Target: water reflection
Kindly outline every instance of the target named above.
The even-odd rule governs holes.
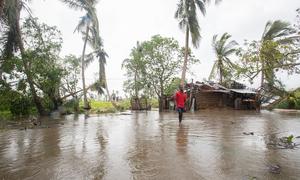
[[[291,150],[280,150],[268,148],[266,144],[272,138],[293,134],[299,137],[300,127],[299,114],[288,114],[264,112],[259,114],[253,111],[203,110],[196,113],[186,113],[183,122],[179,125],[176,113],[140,112],[134,112],[130,115],[101,115],[97,116],[75,115],[67,116],[60,120],[45,119],[44,122],[51,124],[50,128],[38,128],[25,131],[11,130],[0,132],[0,179],[42,179],[46,177],[53,179],[247,179],[254,176],[260,179],[298,179],[300,175],[300,156],[299,149]],[[268,164],[279,164],[283,169],[280,174],[269,173]],[[255,135],[244,135],[243,132],[251,132]]]
[[[188,140],[188,127],[187,125],[179,124],[178,131],[177,129],[176,139],[177,151],[181,154],[185,154],[187,150]]]

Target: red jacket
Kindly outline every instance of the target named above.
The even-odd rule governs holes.
[[[176,106],[179,108],[184,108],[186,99],[187,99],[187,97],[186,93],[179,91],[177,92],[176,92],[175,96]]]

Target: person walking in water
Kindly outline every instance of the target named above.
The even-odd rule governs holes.
[[[176,107],[177,112],[178,110],[179,116],[179,123],[181,123],[183,117],[183,113],[185,110],[185,103],[187,99],[187,95],[186,94],[183,90],[183,86],[181,85],[180,84],[179,89],[176,93],[174,99],[175,99]]]

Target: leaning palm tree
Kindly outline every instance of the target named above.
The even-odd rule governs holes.
[[[210,74],[209,79],[210,80],[217,74],[219,74],[219,83],[223,85],[223,77],[228,80],[227,76],[229,75],[229,70],[233,70],[235,66],[229,58],[229,56],[236,52],[237,50],[236,48],[237,42],[233,40],[229,42],[227,41],[232,37],[228,33],[224,33],[219,40],[217,35],[213,35],[213,41],[212,45],[217,59],[216,60],[214,64]]]
[[[33,75],[30,69],[30,65],[28,57],[26,55],[25,48],[22,35],[20,23],[21,10],[24,9],[30,13],[30,10],[25,1],[19,0],[5,0],[2,2],[3,8],[3,13],[0,17],[1,24],[6,27],[4,31],[4,40],[2,39],[4,42],[4,56],[8,58],[13,55],[16,51],[19,51],[21,55],[22,63],[27,82],[29,84],[29,88],[34,102],[39,114],[43,115],[46,114],[43,106],[39,97],[38,97],[36,89],[34,84]]]
[[[84,104],[84,108],[87,109],[89,108],[89,105],[87,99],[87,93],[85,79],[85,70],[86,66],[85,59],[85,55],[86,47],[88,39],[90,29],[91,19],[91,18],[88,13],[87,15],[82,17],[78,25],[75,30],[82,31],[84,42],[81,59],[81,68],[82,80],[83,90]],[[84,29],[86,30],[83,30]]]
[[[266,80],[272,83],[275,75],[274,74],[274,68],[272,68],[272,59],[266,59],[267,55],[264,55],[264,50],[263,52],[264,47],[268,45],[268,43],[273,42],[277,43],[278,45],[282,45],[286,43],[292,43],[294,39],[288,35],[291,35],[293,29],[292,28],[288,22],[284,22],[279,20],[277,20],[273,22],[271,21],[267,22],[261,40],[261,46],[259,51],[259,55],[261,66],[261,85],[260,89],[262,89],[264,85],[265,80]]]
[[[206,13],[206,4],[210,2],[210,0],[179,0],[179,1],[177,9],[175,13],[175,17],[179,22],[179,28],[184,31],[185,31],[185,49],[184,62],[182,70],[181,83],[183,85],[185,80],[187,68],[188,60],[189,42],[189,38],[191,34],[192,43],[195,48],[198,48],[201,37],[200,32],[200,27],[198,22],[197,13],[197,9],[199,9],[202,14],[205,15]],[[217,0],[215,2],[217,3],[221,0]]]
[[[60,0],[63,2],[69,5],[71,8],[83,10],[86,12],[86,15],[82,17],[77,26],[75,30],[80,31],[83,35],[84,42],[81,59],[82,69],[82,82],[83,88],[84,106],[85,110],[90,108],[87,100],[87,92],[85,80],[85,66],[86,68],[85,59],[85,55],[86,47],[90,34],[91,29],[93,29],[99,32],[99,28],[98,19],[96,13],[96,9],[95,7],[98,2],[98,0]]]
[[[91,33],[88,41],[91,45],[94,51],[88,55],[93,58],[95,55],[98,60],[99,68],[99,79],[97,84],[97,88],[99,93],[103,93],[103,88],[105,88],[107,96],[108,96],[109,100],[117,110],[117,106],[115,103],[112,99],[108,88],[106,76],[105,67],[106,63],[106,59],[108,56],[103,47],[103,43],[102,39],[99,34],[99,27],[97,26],[93,26],[91,29]]]

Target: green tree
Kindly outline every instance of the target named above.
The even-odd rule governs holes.
[[[77,99],[77,96],[76,92],[78,91],[78,82],[80,77],[79,76],[81,66],[80,63],[81,62],[80,58],[77,57],[73,55],[67,55],[69,56],[65,56],[62,60],[61,65],[63,68],[65,73],[62,79],[61,94],[64,96],[71,94],[72,97]]]
[[[185,31],[185,52],[184,61],[182,69],[181,83],[183,86],[186,76],[186,74],[188,63],[189,39],[190,35],[191,36],[193,47],[198,48],[201,37],[200,32],[200,27],[198,21],[197,13],[197,9],[199,9],[202,14],[205,15],[206,13],[206,4],[210,2],[210,0],[179,0],[178,6],[176,11],[175,13],[175,17],[179,22],[179,28],[184,31]],[[220,0],[215,0],[216,3],[220,2]]]
[[[180,49],[177,41],[172,38],[164,38],[158,35],[152,37],[150,41],[146,41],[141,44],[142,51],[143,57],[142,55],[142,60],[146,67],[142,69],[145,71],[143,73],[145,81],[147,81],[147,84],[150,84],[159,99],[159,110],[162,111],[163,105],[163,98],[165,95],[165,91],[167,87],[171,82],[173,77],[179,72],[180,68],[180,62],[182,62],[182,59],[180,59]]]
[[[24,9],[30,11],[28,5],[27,7],[26,1],[18,0],[5,0],[2,4],[4,5],[3,9],[3,13],[1,17],[1,25],[4,26],[4,37],[2,41],[4,42],[3,54],[6,60],[8,59],[15,53],[19,50],[21,57],[24,74],[26,75],[26,81],[28,82],[31,94],[34,102],[39,114],[43,115],[46,114],[45,110],[40,99],[37,94],[36,88],[34,84],[33,78],[33,74],[30,72],[31,66],[28,59],[24,45],[20,23],[21,10]]]
[[[61,79],[64,74],[63,68],[59,65],[60,59],[59,54],[61,50],[62,40],[60,31],[59,31],[54,27],[49,26],[43,23],[39,23],[36,19],[30,19],[25,20],[23,27],[23,32],[25,39],[26,55],[31,68],[30,73],[32,74],[33,82],[39,91],[40,90],[44,101],[50,111],[58,109],[58,106],[61,105],[60,94]]]
[[[239,74],[242,74],[249,78],[251,82],[255,78],[260,74],[260,87],[259,94],[265,92],[282,93],[283,89],[283,85],[276,76],[276,72],[280,70],[285,70],[290,74],[296,72],[300,72],[297,66],[299,65],[299,50],[295,43],[297,40],[297,36],[294,36],[295,31],[290,25],[289,23],[278,20],[273,22],[269,21],[266,25],[261,40],[258,41],[246,42],[246,50],[241,50],[241,67],[238,71]]]
[[[234,70],[236,65],[230,60],[229,56],[233,54],[237,51],[236,46],[237,46],[237,42],[233,40],[229,42],[228,42],[231,37],[228,33],[224,33],[219,40],[217,35],[214,35],[212,45],[217,59],[216,60],[214,64],[210,74],[209,79],[210,80],[216,76],[217,73],[219,76],[219,83],[223,85],[223,77],[227,82],[232,76],[232,70]]]
[[[174,94],[178,88],[181,82],[181,79],[177,77],[176,77],[174,78],[173,78],[171,82],[167,87],[165,93],[166,95],[170,96],[174,95]]]
[[[145,66],[141,58],[142,58],[142,49],[139,43],[140,42],[137,42],[137,46],[132,49],[130,54],[130,58],[125,59],[122,64],[122,68],[126,70],[126,75],[128,79],[128,80],[124,82],[124,85],[125,91],[129,93],[130,95],[136,97],[134,98],[139,98],[139,92],[144,89],[145,86],[147,86],[145,83],[143,74]]]
[[[151,38],[151,40],[142,42],[132,49],[130,56],[130,58],[125,59],[122,64],[126,71],[126,75],[129,79],[124,83],[125,89],[130,90],[135,92],[130,95],[139,96],[139,93],[143,91],[144,93],[149,95],[156,94],[159,100],[159,108],[162,112],[163,104],[163,98],[170,93],[171,86],[175,77],[178,76],[181,67],[180,63],[183,62],[184,52],[184,48],[180,48],[177,41],[172,38],[166,38],[159,35],[156,35]],[[190,49],[189,49],[188,53],[190,61],[189,61],[187,69],[191,65],[200,61],[194,57]]]

